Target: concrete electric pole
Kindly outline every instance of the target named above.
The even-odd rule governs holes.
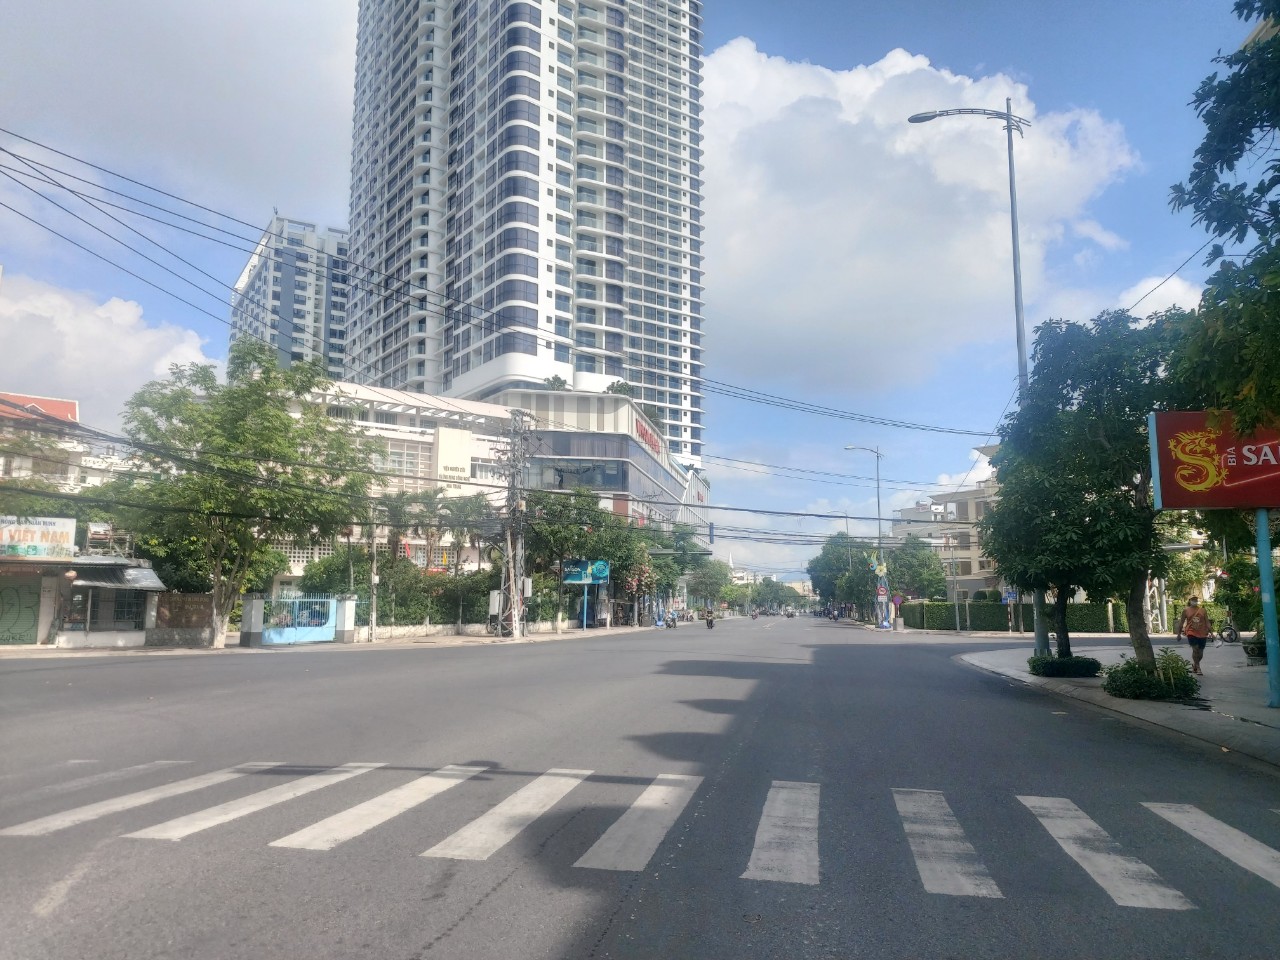
[[[504,521],[502,595],[499,619],[503,635],[518,636],[522,634],[526,592],[524,537],[524,520],[525,506],[524,475],[528,460],[530,441],[529,423],[530,415],[520,410],[511,410],[507,448],[500,458],[500,472],[506,475],[507,487]]]

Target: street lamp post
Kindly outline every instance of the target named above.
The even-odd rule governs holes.
[[[876,477],[877,553],[876,569],[877,575],[877,594],[876,598],[877,626],[883,628],[891,627],[888,613],[889,601],[888,594],[887,571],[884,558],[883,547],[880,476],[880,461],[884,455],[877,448],[853,445],[846,445],[845,450],[852,451],[856,450],[872,453],[876,459]]]
[[[1022,137],[1025,127],[1031,126],[1029,121],[1011,113],[1011,98],[1006,98],[1006,111],[1001,111],[979,108],[958,108],[917,113],[907,118],[910,123],[924,123],[941,117],[957,115],[974,115],[1002,121],[1007,135],[1007,147],[1011,224],[1012,254],[1019,393],[1020,404],[1025,401],[1028,385],[1028,372],[1021,271],[1013,138],[1015,129]],[[1049,655],[1047,619],[1044,613],[1045,599],[1044,590],[1036,589],[1033,595],[1035,654]]]

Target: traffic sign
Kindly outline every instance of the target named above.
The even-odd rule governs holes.
[[[877,597],[883,598],[888,596],[888,588],[883,585],[878,585],[876,591]]]

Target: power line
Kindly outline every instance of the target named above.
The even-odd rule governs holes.
[[[684,507],[699,510],[772,516],[797,517],[815,519],[872,521],[875,517],[796,511],[784,511],[761,508],[706,504],[690,504],[680,501],[649,498],[642,501],[657,506]],[[101,439],[127,446],[136,446],[158,456],[189,463],[193,469],[210,469],[208,465],[175,449],[152,444],[135,444],[127,438],[81,424],[72,424],[43,414],[42,418],[64,430],[69,427],[97,435]],[[328,465],[306,462],[254,457],[230,451],[208,451],[211,455],[232,457],[263,462],[318,468],[323,468]],[[213,467],[234,479],[258,481],[263,478],[223,468]],[[350,497],[355,496],[335,491],[293,484],[303,492],[313,492]],[[493,490],[495,485],[479,481],[449,480],[452,484],[480,486]],[[556,496],[573,496],[577,491],[567,490],[539,490],[531,491]],[[0,398],[0,404],[31,413],[19,404]],[[933,521],[901,520],[905,523],[932,523]],[[378,502],[378,497],[361,496],[360,499]],[[404,479],[403,474],[378,474]],[[351,471],[355,473],[377,473],[373,471]],[[963,524],[971,521],[956,521]]]
[[[1148,297],[1170,280],[1172,279],[1197,256],[1216,239],[1212,237],[1188,257],[1171,273],[1144,294],[1128,308],[1127,312],[1131,312]]]
[[[874,477],[859,475],[853,475],[757,462],[708,454],[704,454],[702,459],[718,462],[735,469],[742,469],[749,472],[780,476],[790,479],[806,480],[812,478],[805,476],[793,476],[789,474],[811,474],[823,477],[837,478],[832,480],[814,479],[813,482],[829,483],[841,486],[866,484],[846,484],[840,481],[848,480],[867,481],[874,482]],[[917,481],[882,478],[882,485],[895,484],[897,489],[904,490],[926,489],[943,486],[935,481]],[[787,471],[787,473],[775,473],[771,471]],[[766,468],[756,470],[749,467]]]
[[[871,416],[796,400],[690,374],[688,379],[701,382],[701,392],[709,392],[785,409],[888,427],[963,435],[986,436],[979,431],[938,426]],[[1,127],[1,132],[99,171],[222,218],[255,229],[254,225],[204,205],[134,179]],[[481,330],[504,329],[508,324],[501,313],[438,291],[431,291],[419,283],[397,280],[392,275],[347,258],[349,264],[369,273],[379,274],[409,289],[420,287],[426,295],[452,301],[470,312],[477,312],[494,317],[500,326]],[[444,314],[434,313],[449,324],[462,323],[465,328],[480,322],[479,318],[452,318]],[[599,355],[569,344],[571,354],[600,360]],[[554,339],[536,328],[531,335],[538,339]],[[422,303],[418,309],[428,312]],[[393,292],[393,296],[402,297],[407,296]],[[640,368],[632,367],[636,373],[641,373]],[[387,291],[379,291],[381,295],[387,295]]]

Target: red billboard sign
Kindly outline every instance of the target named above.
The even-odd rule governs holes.
[[[655,456],[661,457],[661,441],[652,429],[637,415],[635,422],[635,432],[637,437],[653,452]]]
[[[1229,413],[1214,417],[1204,411],[1155,413],[1149,414],[1149,438],[1156,509],[1223,509],[1280,507],[1280,432],[1260,429],[1249,437],[1235,435]]]

